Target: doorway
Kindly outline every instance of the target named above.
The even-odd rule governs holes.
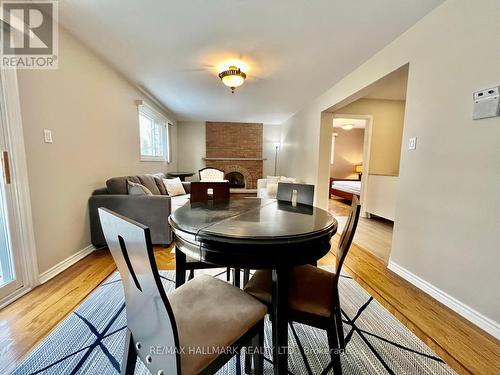
[[[361,200],[361,216],[353,242],[387,263],[389,259],[392,245],[393,226],[396,219],[396,201],[399,179],[399,165],[401,152],[406,100],[406,89],[408,73],[408,64],[384,77],[368,87],[353,95],[351,100],[346,99],[342,105],[332,107],[329,112],[333,120],[331,157],[334,159],[330,169],[329,210],[338,219],[340,230],[347,218],[350,204],[349,194],[356,194]],[[342,136],[349,132],[354,141],[344,137],[343,149],[338,152]],[[362,158],[361,157],[361,131],[365,128]],[[344,169],[341,168],[347,159],[349,161]],[[353,132],[358,132],[355,138]]]

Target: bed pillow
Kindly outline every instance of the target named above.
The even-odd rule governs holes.
[[[179,177],[175,178],[169,179],[163,179],[163,182],[165,186],[168,195],[173,197],[174,196],[185,195],[186,193]]]
[[[141,195],[145,196],[148,195],[153,195],[151,191],[146,187],[144,185],[127,180],[127,190],[129,195]]]

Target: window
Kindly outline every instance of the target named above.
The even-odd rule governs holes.
[[[139,116],[140,140],[140,150],[141,160],[146,161],[165,161],[170,162],[170,130],[171,124],[165,117],[141,101],[138,108]]]

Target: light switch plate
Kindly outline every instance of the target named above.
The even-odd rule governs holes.
[[[44,142],[47,143],[53,143],[52,134],[51,130],[45,129],[44,130]]]
[[[409,138],[408,147],[409,150],[414,150],[416,149],[417,141],[417,137],[411,137],[413,138]]]

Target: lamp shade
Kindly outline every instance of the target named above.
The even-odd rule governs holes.
[[[355,170],[353,170],[357,173],[361,173],[363,172],[363,168],[362,164],[358,164],[360,165],[355,165]]]

